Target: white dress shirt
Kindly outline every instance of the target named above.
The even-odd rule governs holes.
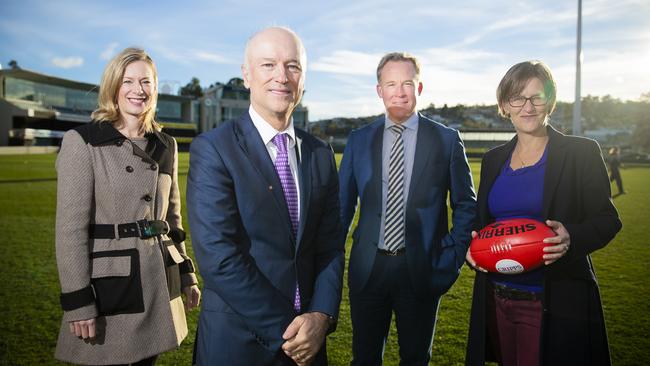
[[[249,114],[267,150],[272,161],[275,162],[278,150],[272,140],[278,133],[286,133],[288,136],[287,147],[288,157],[291,173],[295,183],[297,191],[298,205],[298,217],[300,217],[300,205],[301,201],[300,190],[300,186],[298,176],[298,161],[299,156],[296,155],[296,150],[299,150],[301,141],[297,140],[293,123],[293,119],[291,118],[289,125],[284,131],[278,131],[262,118],[255,110],[251,104],[249,110]],[[295,148],[297,144],[298,149]]]

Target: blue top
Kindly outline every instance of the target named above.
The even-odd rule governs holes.
[[[383,136],[382,157],[382,217],[378,240],[378,249],[386,249],[384,242],[385,221],[388,191],[388,174],[390,158],[390,151],[396,139],[396,134],[392,133],[389,129],[395,123],[389,119],[388,113],[386,113]],[[407,120],[402,123],[405,128],[402,134],[404,149],[404,207],[406,207],[406,201],[408,197],[413,165],[415,158],[415,152],[419,119],[418,113],[413,113]]]
[[[488,205],[491,215],[498,221],[514,218],[527,218],[544,221],[542,216],[543,206],[543,191],[544,179],[547,156],[547,146],[539,161],[534,165],[514,170],[510,167],[511,157],[506,161],[499,176],[495,180],[488,197]],[[489,278],[494,282],[505,284],[510,287],[537,292],[542,292],[543,266],[532,271],[520,274],[511,275],[496,273],[488,273]]]

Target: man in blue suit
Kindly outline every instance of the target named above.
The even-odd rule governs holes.
[[[395,313],[401,365],[427,365],[431,356],[431,349],[439,300],[456,280],[465,257],[475,216],[476,199],[469,167],[462,142],[457,132],[416,113],[417,97],[421,94],[423,86],[419,79],[420,66],[416,58],[405,53],[390,53],[383,57],[377,69],[377,93],[384,102],[386,114],[371,124],[352,132],[348,139],[339,173],[342,224],[346,231],[350,226],[359,200],[360,210],[359,221],[354,233],[348,273],[353,339],[353,365],[381,365],[392,314]],[[447,195],[452,211],[452,229],[448,229]]]
[[[193,246],[200,272],[205,283],[203,304],[199,322],[195,357],[198,365],[327,365],[324,343],[326,332],[334,329],[341,299],[344,253],[340,222],[338,196],[338,179],[333,153],[328,145],[293,126],[291,115],[304,92],[305,52],[302,43],[295,33],[287,28],[273,27],[258,32],[248,41],[242,71],[245,84],[250,90],[251,105],[247,113],[195,138],[191,146],[187,199]]]

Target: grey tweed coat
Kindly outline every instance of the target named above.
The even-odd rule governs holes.
[[[180,211],[180,197],[177,179],[177,146],[175,140],[162,132],[155,132],[147,135],[148,142],[144,151],[117,131],[110,123],[101,122],[88,124],[65,133],[56,164],[57,172],[56,256],[62,293],[61,301],[64,312],[55,355],[57,359],[73,363],[98,365],[131,363],[177,347],[188,333],[180,289],[197,283],[192,261],[186,256]],[[119,224],[136,222],[143,219],[167,220],[172,230],[169,234],[146,239],[131,237],[112,239],[94,239],[89,232],[93,224]],[[97,338],[90,343],[70,334],[68,322],[97,317]]]

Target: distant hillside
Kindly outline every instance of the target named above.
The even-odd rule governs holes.
[[[582,134],[595,139],[599,141],[603,147],[618,145],[625,150],[650,153],[650,93],[642,95],[639,101],[622,101],[607,95],[603,97],[587,96],[582,98]],[[476,105],[472,106],[458,105],[450,107],[445,105],[437,109],[433,104],[419,111],[424,115],[434,120],[461,131],[492,130],[512,130],[510,120],[498,116],[496,105]],[[370,123],[381,115],[353,118],[336,118],[317,121],[309,123],[309,129],[311,133],[331,143],[336,149],[340,149],[345,143],[350,131]],[[555,110],[551,117],[551,124],[563,132],[571,133],[573,116],[573,103],[558,102]]]
[[[477,106],[468,106],[460,105],[449,107],[446,104],[438,109],[433,104],[419,111],[422,114],[436,121],[457,129],[462,130],[493,129],[511,129],[510,121],[498,116],[497,112],[496,105],[488,106],[481,105]],[[330,140],[346,139],[350,132],[355,129],[371,123],[382,115],[373,115],[373,116],[350,118],[341,118],[325,119],[310,123],[310,132],[319,137],[325,140]]]

